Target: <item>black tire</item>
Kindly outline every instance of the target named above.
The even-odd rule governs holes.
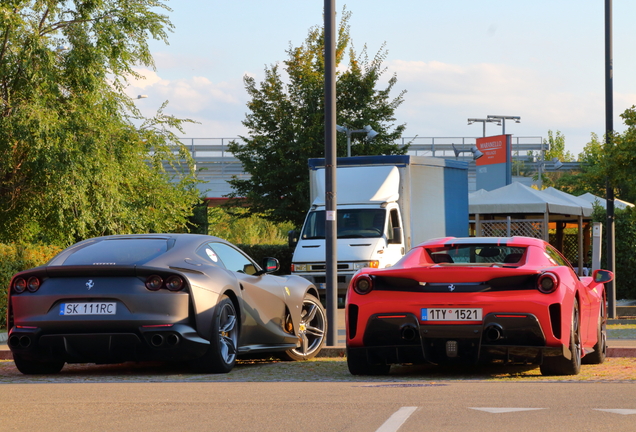
[[[212,322],[210,345],[207,352],[201,357],[190,362],[190,366],[194,371],[204,373],[227,373],[231,371],[236,363],[239,328],[238,316],[233,302],[226,296],[222,296],[220,301],[215,307]]]
[[[575,298],[573,307],[572,318],[570,329],[570,337],[569,348],[572,356],[569,360],[565,356],[545,357],[540,367],[542,375],[550,376],[563,375],[576,375],[580,373],[581,363],[580,321],[578,301]]]
[[[316,356],[325,344],[327,329],[327,323],[326,312],[319,299],[308,293],[304,296],[301,314],[301,321],[299,324],[299,332],[298,336],[301,341],[301,346],[293,349],[289,349],[280,355],[281,359],[293,361],[306,360],[310,359]]]
[[[18,354],[14,353],[13,355],[13,359],[17,369],[23,374],[27,375],[36,374],[56,374],[60,372],[66,362],[62,361],[37,361],[25,359]]]
[[[582,359],[582,364],[601,364],[605,361],[607,353],[607,335],[605,310],[605,300],[602,299],[599,311],[599,315],[597,325],[597,343],[593,346],[594,351],[592,353],[585,355]]]
[[[390,371],[390,364],[369,364],[365,350],[352,350],[347,349],[347,364],[349,371],[352,375],[388,375]]]

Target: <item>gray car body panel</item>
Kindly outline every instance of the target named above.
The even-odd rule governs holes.
[[[14,278],[32,274],[45,275],[40,289],[34,293],[9,294],[9,334],[28,335],[29,331],[15,326],[37,327],[39,333],[33,337],[47,336],[60,339],[59,344],[68,343],[64,338],[82,340],[81,334],[98,333],[105,337],[112,333],[112,341],[124,334],[136,334],[141,341],[147,342],[155,330],[140,327],[171,323],[183,340],[187,339],[192,352],[184,354],[185,359],[201,355],[200,345],[204,345],[212,338],[211,326],[214,309],[224,294],[232,299],[240,316],[239,352],[284,350],[297,346],[303,299],[308,291],[317,296],[317,290],[307,280],[297,276],[251,275],[233,272],[205,260],[196,254],[197,249],[206,242],[223,243],[237,249],[229,243],[216,237],[190,234],[147,234],[143,235],[113,236],[86,240],[64,250],[44,266],[18,273]],[[64,260],[82,248],[100,241],[135,238],[142,239],[156,238],[168,241],[170,246],[166,252],[140,266],[97,265],[91,266],[63,266]],[[117,316],[59,316],[59,303],[113,301],[117,303]],[[171,292],[167,290],[149,291],[144,284],[145,278],[154,273],[180,275],[187,283],[183,291]],[[291,317],[295,334],[284,332],[284,319],[288,311]],[[15,347],[9,347],[16,352],[32,350]],[[157,355],[160,360],[162,352],[153,352]]]

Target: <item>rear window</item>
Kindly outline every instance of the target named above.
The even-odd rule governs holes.
[[[166,252],[168,248],[168,243],[166,239],[114,239],[100,241],[79,249],[68,256],[62,265],[142,265]]]
[[[451,246],[430,248],[426,249],[434,263],[492,263],[519,264],[527,248],[514,246],[516,247],[487,244],[480,245],[476,244],[459,245],[455,244]]]

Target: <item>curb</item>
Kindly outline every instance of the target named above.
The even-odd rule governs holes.
[[[607,357],[612,358],[636,358],[636,347],[608,347],[607,352]],[[344,358],[346,355],[346,349],[343,347],[324,347],[316,357],[323,358],[331,357],[340,358]],[[8,350],[0,350],[0,360],[12,360],[13,358],[11,351],[7,349]]]
[[[323,347],[320,352],[315,356],[317,357],[345,357],[346,355],[346,347],[342,346],[337,346],[335,347]]]

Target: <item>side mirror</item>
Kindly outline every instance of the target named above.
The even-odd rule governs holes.
[[[403,240],[403,235],[402,228],[400,227],[394,227],[393,230],[393,238],[388,242],[391,244],[402,244]]]
[[[615,278],[612,272],[607,270],[598,269],[593,272],[593,278],[594,282],[599,283],[606,283],[611,281]]]
[[[262,270],[250,274],[255,276],[259,276],[265,274],[273,273],[279,270],[280,266],[279,261],[275,258],[269,257],[265,257],[267,258],[263,258],[261,265]],[[246,265],[245,267],[252,266],[250,265]]]
[[[290,230],[289,232],[288,230],[288,246],[291,248],[295,248],[298,242],[298,231],[294,230]]]
[[[262,263],[262,267],[264,271],[264,273],[273,273],[279,270],[280,266],[279,262],[276,258],[268,257],[263,259]]]

